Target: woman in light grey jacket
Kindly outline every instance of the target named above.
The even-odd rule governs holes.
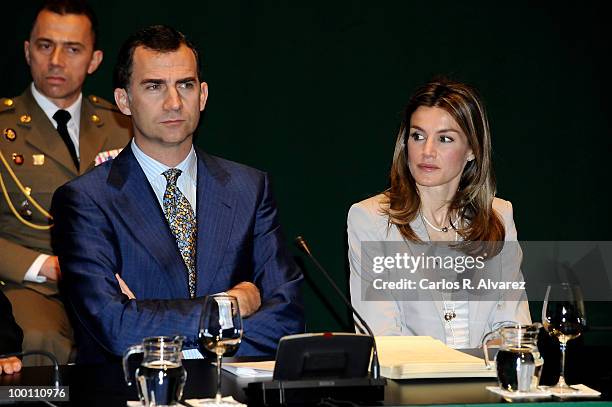
[[[478,347],[485,333],[503,323],[512,322],[525,324],[531,321],[520,269],[521,255],[510,202],[495,197],[495,182],[491,161],[491,139],[485,109],[475,90],[465,84],[443,79],[430,82],[418,89],[408,104],[397,138],[390,176],[390,187],[382,193],[353,205],[348,214],[348,228],[351,300],[353,304],[371,326],[376,335],[429,335],[457,348]],[[474,287],[460,283],[463,279],[458,274],[455,282],[431,289],[432,280],[422,268],[409,274],[415,285],[385,285],[373,265],[377,259],[386,259],[385,267],[396,273],[407,270],[398,263],[407,253],[416,259],[425,255],[421,250],[425,242],[446,242],[460,253],[475,258],[483,254],[487,262],[487,272],[470,274]],[[491,280],[496,288],[501,280],[512,288],[491,289]],[[406,246],[403,254],[397,253],[398,244]],[[476,287],[484,279],[473,276],[486,277],[485,285]]]

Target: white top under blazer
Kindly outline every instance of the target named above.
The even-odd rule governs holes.
[[[380,212],[384,197],[380,194],[353,205],[349,210],[347,223],[351,302],[371,327],[375,335],[407,335],[430,336],[440,340],[450,345],[449,324],[444,320],[445,300],[438,291],[431,291],[431,301],[419,301],[399,300],[390,295],[390,301],[363,301],[361,293],[361,281],[372,281],[372,276],[362,275],[361,264],[361,243],[366,241],[385,242],[403,242],[403,238],[395,225],[389,225],[387,216]],[[480,346],[484,335],[503,323],[512,322],[523,324],[530,324],[531,320],[526,293],[519,300],[479,301],[468,301],[463,303],[455,321],[459,329],[456,347],[475,348]],[[504,275],[511,275],[514,281],[523,281],[520,265],[522,258],[520,245],[505,245],[498,256],[502,256],[501,267],[505,268]],[[517,241],[517,233],[513,219],[511,203],[495,197],[492,206],[502,219],[505,229],[505,241]],[[421,241],[429,241],[426,227],[421,218],[417,217],[410,225]],[[503,252],[513,250],[512,255]],[[465,327],[466,316],[468,323]]]

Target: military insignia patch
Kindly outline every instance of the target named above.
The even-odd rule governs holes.
[[[14,141],[17,137],[17,135],[14,129],[10,128],[5,128],[3,131],[4,137],[9,141]]]
[[[22,154],[14,153],[13,152],[12,157],[13,161],[15,164],[20,166],[21,165],[24,163],[24,158]]]
[[[115,150],[110,150],[101,152],[95,157],[94,161],[94,165],[97,166],[107,161],[115,158],[122,150],[123,149],[113,149]]]
[[[40,166],[44,165],[45,159],[45,155],[43,154],[34,154],[32,155],[33,161],[33,165],[36,166]]]

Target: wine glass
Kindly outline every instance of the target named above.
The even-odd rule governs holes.
[[[585,312],[584,304],[582,294],[579,286],[566,283],[548,285],[542,311],[542,322],[547,332],[552,336],[557,338],[560,344],[561,358],[560,376],[558,382],[555,386],[549,388],[550,391],[558,393],[575,393],[579,391],[566,384],[565,377],[565,358],[567,342],[581,335],[586,325]]]
[[[242,322],[236,297],[227,295],[213,295],[205,298],[199,326],[198,341],[199,347],[202,354],[206,350],[215,354],[217,358],[216,371],[217,369],[217,389],[215,399],[207,404],[214,405],[228,405],[233,403],[226,401],[222,401],[221,388],[221,375],[222,357],[224,353],[234,351],[239,345],[241,341],[243,331]]]

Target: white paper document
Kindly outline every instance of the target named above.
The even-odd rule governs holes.
[[[239,377],[248,378],[272,378],[274,367],[274,361],[263,361],[259,362],[251,362],[229,363],[222,363],[222,369],[227,371]]]
[[[377,336],[376,340],[381,368],[381,374],[385,377],[393,379],[446,378],[465,377],[496,377],[496,369],[487,368],[483,359],[452,349],[440,341],[427,336]]]
[[[182,359],[188,360],[191,359],[202,359],[204,358],[202,354],[200,353],[198,349],[186,349],[182,351]]]

